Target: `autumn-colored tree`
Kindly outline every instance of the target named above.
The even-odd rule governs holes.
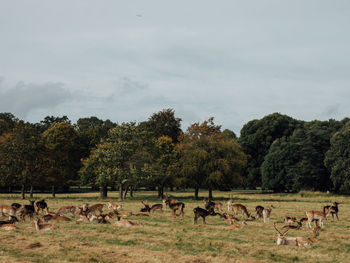
[[[178,146],[182,156],[181,160],[182,172],[186,179],[189,185],[195,188],[195,198],[198,198],[198,191],[200,187],[206,187],[209,191],[209,198],[212,198],[212,190],[221,186],[230,187],[238,186],[242,185],[243,179],[241,175],[243,167],[246,163],[246,156],[242,151],[240,146],[234,138],[230,139],[220,131],[221,126],[215,125],[212,117],[202,123],[196,123],[190,126],[183,136]]]
[[[40,135],[37,130],[22,122],[20,122],[10,133],[6,133],[0,137],[0,164],[1,184],[8,186],[22,186],[22,198],[25,199],[25,190],[27,186],[33,187],[33,186],[38,185],[38,178],[42,171],[43,163],[43,159],[46,153],[45,149],[42,143]]]

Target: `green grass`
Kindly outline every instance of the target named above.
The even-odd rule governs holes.
[[[113,226],[115,219],[111,219],[111,225],[102,225],[95,223],[77,223],[74,219],[69,222],[59,223],[60,227],[56,232],[37,232],[30,221],[20,222],[16,231],[0,231],[1,242],[0,251],[0,262],[139,262],[194,262],[198,263],[209,262],[215,263],[226,262],[347,262],[350,252],[350,240],[348,235],[350,227],[350,197],[316,192],[306,192],[295,194],[286,193],[281,194],[238,191],[234,192],[214,192],[217,201],[223,202],[226,210],[226,202],[233,194],[234,202],[246,205],[251,214],[257,204],[265,206],[272,204],[277,208],[272,211],[270,222],[265,224],[261,221],[248,222],[248,226],[240,231],[230,230],[227,223],[218,217],[207,217],[207,225],[203,225],[201,218],[198,225],[193,225],[193,207],[203,206],[201,200],[194,200],[191,192],[175,192],[171,194],[186,204],[184,218],[171,216],[169,209],[162,213],[155,213],[147,217],[129,217],[130,221],[142,223],[142,226],[127,228]],[[330,220],[326,221],[324,229],[320,232],[319,241],[310,248],[277,246],[273,222],[281,222],[284,215],[294,216],[298,218],[305,217],[305,210],[321,210],[322,206],[335,201],[340,202],[339,222]],[[98,200],[98,193],[75,193],[73,194],[57,194],[55,199],[50,198],[45,194],[37,194],[34,199],[46,198],[52,212],[64,205],[75,205],[79,206],[84,202],[93,203],[105,203],[109,200]],[[136,192],[134,198],[123,201],[123,212],[138,212],[143,206],[140,201],[147,200],[152,204],[158,201],[155,192]],[[20,195],[12,195],[0,194],[0,204],[9,204],[13,202],[28,203],[19,199]],[[313,233],[304,226],[301,231],[290,231],[287,236],[298,236],[309,237]],[[109,198],[117,203],[117,193],[111,193]],[[40,242],[40,246],[30,246]],[[282,228],[282,222],[277,225]]]

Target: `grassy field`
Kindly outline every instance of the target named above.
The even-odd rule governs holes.
[[[168,211],[161,213],[155,213],[148,217],[130,217],[129,219],[143,225],[131,228],[114,227],[113,224],[116,219],[112,219],[110,225],[104,225],[96,223],[78,223],[73,220],[69,222],[60,223],[58,231],[46,232],[36,231],[33,227],[33,223],[28,221],[18,223],[18,230],[12,231],[0,231],[0,262],[151,262],[191,262],[195,263],[214,262],[349,262],[350,252],[350,197],[329,195],[321,193],[285,194],[266,194],[240,193],[233,193],[235,202],[246,205],[249,212],[253,212],[256,205],[267,206],[271,204],[275,206],[269,223],[264,224],[261,220],[251,222],[241,231],[230,230],[228,224],[218,217],[207,217],[207,225],[201,225],[201,218],[198,225],[193,225],[193,208],[199,206],[203,207],[202,201],[192,200],[192,193],[177,193],[171,194],[186,204],[184,219],[170,216]],[[321,207],[334,201],[341,202],[339,216],[341,220],[332,222],[331,217],[325,223],[324,227],[320,233],[319,242],[314,244],[310,247],[277,246],[273,222],[281,221],[284,215],[294,216],[298,218],[305,217],[305,210],[321,210]],[[35,199],[46,198],[51,211],[57,210],[62,205],[75,205],[80,206],[83,202],[87,202],[91,205],[95,203],[105,203],[109,200],[117,201],[117,193],[111,193],[106,201],[98,200],[98,194],[57,194],[56,199],[48,198],[48,195],[35,195]],[[136,192],[135,198],[122,202],[124,211],[138,212],[142,206],[139,200],[147,200],[151,203],[160,202],[155,197],[155,192]],[[10,195],[0,194],[0,204],[9,204],[13,202],[28,203],[19,199],[19,195]],[[299,236],[310,237],[313,233],[304,226],[300,231],[290,231],[288,236]],[[215,201],[225,202],[225,209],[230,192],[214,192]],[[284,226],[280,222],[279,227]]]

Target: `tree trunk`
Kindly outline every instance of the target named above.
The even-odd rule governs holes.
[[[123,185],[121,182],[120,187],[119,191],[120,189],[120,199],[123,200]]]
[[[195,187],[195,199],[198,200],[199,188],[197,187]]]
[[[174,187],[172,186],[170,186],[170,191],[173,192],[174,191]]]
[[[209,197],[208,197],[210,200],[213,199],[212,190],[211,186],[210,188],[209,186]]]
[[[55,198],[55,194],[56,194],[55,190],[55,186],[53,184],[52,189],[52,197]]]
[[[158,186],[158,198],[159,198],[163,199],[164,197],[164,186]]]
[[[133,197],[133,187],[131,185],[130,190],[130,197]]]
[[[107,197],[107,186],[100,186],[100,199],[106,199]]]
[[[33,186],[31,186],[30,189],[30,198],[33,198]]]
[[[11,193],[12,193],[12,187],[10,185],[8,188],[8,192]]]
[[[25,186],[26,185],[22,184],[21,190],[21,194],[23,201],[25,198]]]
[[[125,200],[128,192],[129,186],[126,186],[124,196],[124,198]]]

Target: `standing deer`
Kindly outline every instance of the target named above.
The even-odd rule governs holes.
[[[256,213],[256,218],[258,219],[263,217],[263,213],[264,207],[260,205],[259,205],[255,207]]]
[[[274,208],[273,204],[272,206],[271,204],[269,208],[265,208],[263,211],[263,215],[264,223],[270,222],[269,221],[272,210]]]
[[[206,210],[211,210],[211,209],[213,210],[218,209],[216,210],[220,211],[218,210],[223,211],[222,209],[222,205],[223,206],[221,202],[214,202],[210,200],[208,200],[204,198],[203,201]]]
[[[332,215],[332,221],[334,221],[334,216],[335,214],[337,219],[339,222],[338,213],[339,209],[338,208],[339,203],[335,202],[331,205],[328,205],[323,207],[323,213],[327,214],[328,217],[329,213]]]
[[[179,210],[179,217],[181,214],[183,218],[184,215],[184,212],[185,204],[181,202],[174,203],[170,203],[170,200],[166,200],[166,203],[172,211],[172,214],[175,215],[176,215],[176,211]]]
[[[311,228],[311,222],[315,219],[319,220],[321,228],[322,226],[323,228],[323,220],[325,220],[330,213],[332,211],[330,210],[329,209],[327,214],[323,212],[319,211],[317,211],[311,210],[306,212],[306,215],[308,219],[307,224],[308,222],[308,227]]]
[[[241,211],[241,217],[243,217],[244,213],[248,219],[250,216],[250,215],[247,210],[247,209],[244,205],[240,204],[234,204],[233,207],[233,211],[235,216],[237,216],[238,211]]]

